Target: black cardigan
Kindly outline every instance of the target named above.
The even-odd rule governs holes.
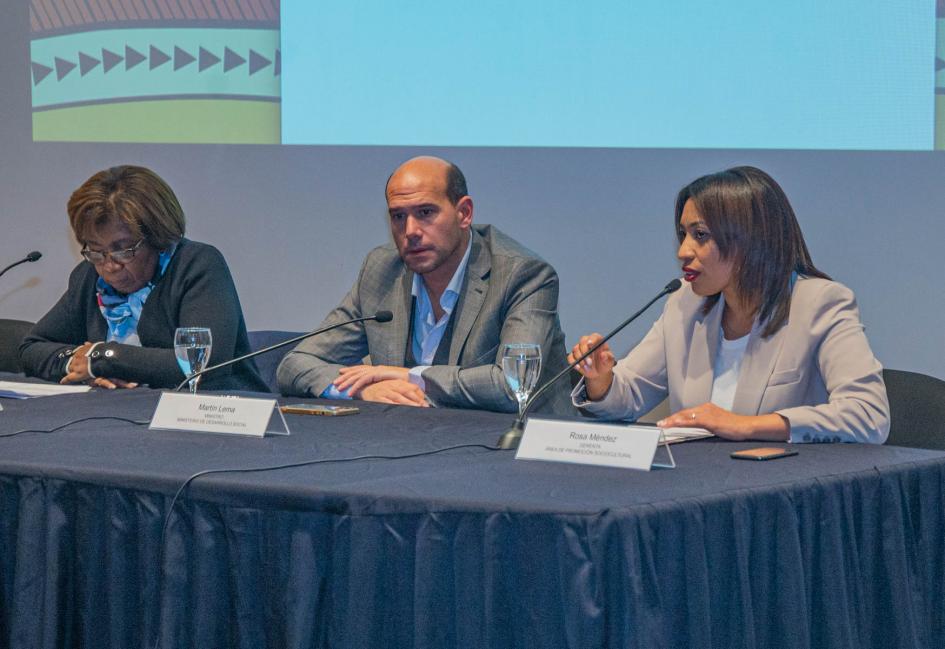
[[[212,334],[211,364],[219,363],[250,352],[249,341],[239,300],[232,278],[222,254],[213,246],[182,239],[163,276],[158,278],[142,310],[137,330],[142,347],[111,342],[100,345],[92,362],[92,369],[96,376],[134,381],[155,388],[174,387],[186,378],[177,363],[174,351],[174,335],[176,327],[210,327]],[[99,309],[96,292],[97,274],[93,265],[83,260],[71,273],[68,289],[53,308],[33,328],[20,347],[20,362],[26,374],[51,381],[59,381],[65,374],[67,351],[88,341],[104,341],[108,331],[107,324]],[[201,377],[200,389],[268,391],[253,361],[249,359]]]

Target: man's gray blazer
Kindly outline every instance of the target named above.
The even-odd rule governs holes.
[[[459,299],[451,317],[455,319],[447,365],[432,366],[423,372],[427,395],[437,406],[485,409],[506,412],[516,411],[517,405],[504,380],[501,364],[502,345],[515,342],[538,342],[542,348],[542,369],[539,385],[566,366],[566,353],[557,311],[558,277],[550,265],[493,226],[472,226],[472,245]],[[358,364],[368,355],[372,364],[404,367],[412,299],[411,292],[414,273],[405,267],[393,243],[370,251],[355,284],[339,306],[328,315],[322,326],[387,310],[393,313],[393,321],[383,324],[372,322],[351,324],[301,342],[280,364],[276,375],[283,395],[318,396],[331,385],[341,367]],[[570,415],[577,413],[570,404],[568,382],[563,379],[537,401],[532,410]]]

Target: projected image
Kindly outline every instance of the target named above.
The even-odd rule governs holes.
[[[30,0],[33,137],[34,141],[100,141],[198,143],[279,143],[281,62],[279,23],[279,0],[172,0]]]
[[[320,0],[29,0],[33,139],[37,141],[96,141],[194,143],[273,143],[309,145],[830,149],[834,150],[945,150],[945,0],[882,2],[804,0],[756,5],[739,0],[708,2],[535,0],[462,2],[454,0],[327,2]]]
[[[945,0],[937,0],[936,7],[936,32],[935,85],[935,117],[936,121],[935,134],[935,148],[939,150],[945,150]]]

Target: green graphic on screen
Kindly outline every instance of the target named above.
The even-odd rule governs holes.
[[[202,143],[280,143],[281,62],[278,0],[229,0],[225,2],[190,1],[145,3],[134,0],[32,0],[30,9],[31,29],[30,61],[32,85],[33,139],[39,141]]]

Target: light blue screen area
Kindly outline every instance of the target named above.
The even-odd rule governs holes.
[[[290,144],[855,149],[927,150],[933,148],[934,106],[935,0],[796,0],[791,2],[638,0],[460,2],[437,0],[326,2],[319,0],[282,0],[283,142]]]

